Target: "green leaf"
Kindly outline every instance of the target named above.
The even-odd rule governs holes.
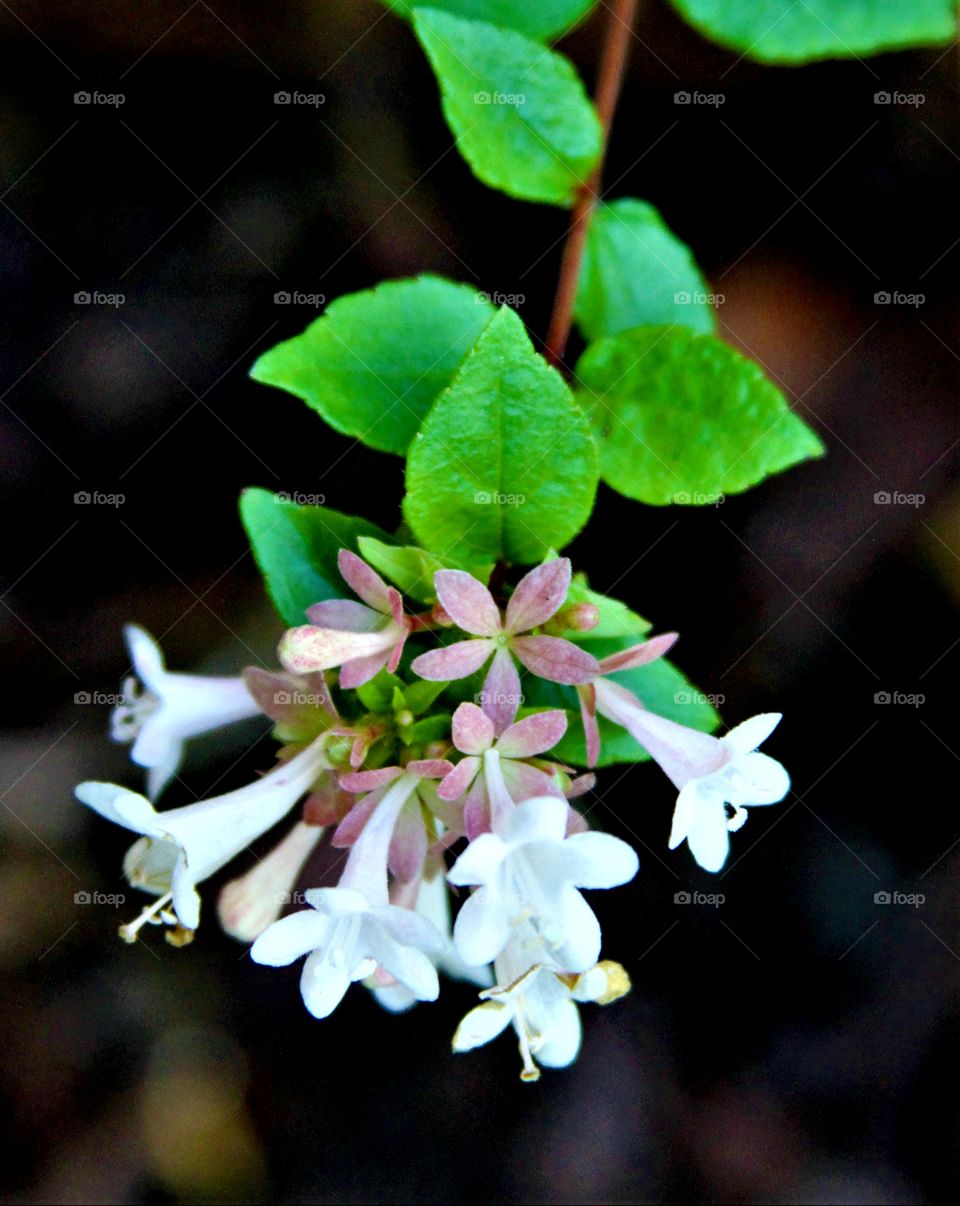
[[[282,499],[265,489],[248,487],[240,496],[240,513],[258,566],[265,579],[268,591],[285,624],[293,626],[305,623],[305,609],[316,602],[350,594],[339,573],[336,556],[341,548],[355,549],[357,537],[363,535],[389,539],[376,525],[359,518],[347,516],[330,508],[298,505]]]
[[[413,546],[390,546],[369,537],[359,537],[358,544],[363,558],[406,595],[423,604],[433,604],[436,600],[434,585],[434,573],[442,569],[468,569],[471,574],[485,584],[488,580],[493,567],[491,563],[483,566],[462,564],[451,558],[441,559],[423,549]]]
[[[260,356],[250,372],[254,380],[286,390],[305,401],[335,429],[381,451],[405,454],[435,396],[444,388],[494,311],[485,296],[471,287],[426,274],[414,279],[385,282],[374,289],[337,298],[302,334],[281,343]]]
[[[653,625],[621,602],[588,588],[585,575],[578,574],[573,577],[566,600],[566,605],[583,602],[591,603],[597,607],[600,613],[598,627],[572,637],[582,644],[584,640],[621,637],[630,637],[638,644]]]
[[[411,447],[407,467],[404,513],[419,542],[444,557],[529,564],[539,561],[551,547],[562,547],[581,529],[592,509],[598,477],[597,451],[586,420],[560,374],[535,353],[518,315],[505,307],[492,319],[449,387],[437,400]]]
[[[373,713],[383,713],[393,710],[393,702],[395,694],[403,688],[403,681],[383,668],[374,678],[369,680],[356,689],[357,697],[364,708]]]
[[[416,8],[413,15],[415,31],[428,56],[440,85],[444,114],[462,154],[480,181],[520,199],[563,205],[571,204],[579,187],[586,182],[600,155],[602,140],[601,124],[570,61],[520,34],[481,22],[465,20],[433,8]]]
[[[615,489],[633,499],[656,505],[673,503],[718,504],[724,495],[742,492],[770,475],[825,452],[819,437],[792,411],[782,393],[765,377],[759,367],[717,339],[676,326],[640,327],[588,347],[575,372],[583,387],[578,397],[589,413],[601,450],[602,477]]]
[[[574,26],[595,4],[595,0],[502,0],[434,0],[429,7],[517,31],[535,39],[553,41]],[[412,0],[380,0],[404,17],[409,17],[417,6]]]
[[[598,206],[589,230],[575,306],[575,317],[588,342],[643,325],[679,323],[706,334],[714,331],[714,312],[708,301],[708,287],[688,247],[671,232],[656,209],[643,201],[627,198]]]
[[[945,43],[957,36],[956,0],[769,0],[672,0],[675,8],[701,33],[726,47],[763,62],[792,64],[827,58],[846,58],[920,45]]]
[[[652,712],[703,732],[712,732],[721,720],[710,698],[699,692],[671,662],[662,658],[643,667],[610,675],[610,679],[632,691]],[[528,675],[523,683],[527,705],[565,707],[568,713],[568,730],[552,753],[558,760],[586,767],[586,750],[577,696],[572,688],[547,683]],[[647,760],[650,756],[625,730],[600,716],[601,752],[597,767]],[[637,644],[635,636],[610,640],[578,640],[578,644],[600,658]]]

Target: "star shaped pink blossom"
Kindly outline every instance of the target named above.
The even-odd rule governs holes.
[[[433,681],[447,681],[464,678],[480,669],[493,656],[483,688],[485,710],[500,733],[514,720],[521,698],[520,681],[514,657],[529,671],[544,679],[566,685],[589,683],[601,670],[594,656],[564,638],[541,635],[522,635],[546,623],[564,604],[571,580],[571,562],[564,557],[534,568],[522,578],[508,601],[504,617],[489,590],[466,571],[442,570],[435,573],[435,588],[440,605],[455,624],[472,637],[426,653],[413,660],[412,669],[422,678]]]
[[[306,610],[310,624],[288,629],[279,646],[278,657],[287,670],[300,674],[340,667],[340,686],[346,689],[356,688],[371,680],[385,666],[392,674],[399,664],[405,642],[416,621],[404,613],[401,595],[357,555],[342,548],[337,558],[341,576],[364,603],[341,599],[333,599],[314,604]]]

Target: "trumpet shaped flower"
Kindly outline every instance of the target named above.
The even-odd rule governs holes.
[[[490,662],[483,689],[484,710],[491,716],[499,733],[513,721],[521,700],[520,680],[514,657],[535,676],[566,685],[589,682],[600,670],[594,656],[562,637],[530,634],[531,630],[545,624],[564,604],[571,580],[570,560],[563,558],[539,565],[521,579],[508,602],[503,616],[488,588],[468,573],[458,570],[440,570],[435,575],[435,588],[440,605],[453,622],[472,637],[418,656],[411,667],[422,678],[434,681],[449,681],[466,677]]]
[[[260,709],[241,677],[199,676],[166,671],[161,649],[146,631],[135,625],[126,625],[124,635],[136,674],[124,681],[122,702],[113,711],[110,733],[115,741],[132,742],[131,760],[148,770],[148,798],[155,800],[176,772],[182,760],[184,742],[190,738],[258,714]],[[144,690],[138,691],[138,679]]]
[[[241,942],[251,943],[279,917],[305,864],[323,835],[323,827],[298,821],[274,848],[244,875],[227,883],[221,891],[218,902],[218,914],[223,930]]]

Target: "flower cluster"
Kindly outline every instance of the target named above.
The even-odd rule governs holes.
[[[401,592],[352,551],[340,551],[341,576],[359,599],[325,599],[308,610],[309,623],[286,631],[279,648],[280,670],[253,669],[237,679],[209,679],[168,672],[156,644],[139,627],[126,630],[141,693],[130,679],[114,718],[114,737],[133,742],[132,758],[149,771],[147,796],[110,783],[85,782],[76,789],[80,801],[138,835],[123,861],[127,879],[156,899],[120,933],[135,942],[145,924],[167,924],[167,938],[178,946],[191,940],[201,917],[200,884],[285,821],[273,849],[219,892],[218,913],[224,930],[248,944],[255,962],[274,967],[304,959],[300,987],[307,1009],[326,1018],[359,980],[392,1012],[438,997],[438,972],[479,986],[481,1002],[465,1015],[452,1041],[457,1052],[477,1047],[512,1026],[518,1038],[524,1080],[574,1060],[581,1042],[579,1003],[610,1003],[630,989],[627,971],[602,956],[601,924],[582,892],[623,886],[637,874],[639,859],[627,842],[591,828],[573,802],[592,789],[604,733],[625,732],[678,789],[669,847],[685,842],[701,867],[716,873],[727,859],[730,832],[743,825],[748,807],[781,801],[790,784],[782,765],[757,750],[780,716],[756,716],[719,738],[659,714],[619,677],[657,662],[675,641],[674,633],[607,650],[602,640],[606,600],[573,581],[567,558],[550,559],[496,593],[465,569],[440,569],[434,574],[435,602],[427,612],[407,614]],[[185,740],[256,713],[270,716],[279,745],[276,767],[251,784],[211,799],[164,810],[154,804],[177,770]],[[282,915],[321,841],[344,851],[339,878],[309,887],[304,908]]]

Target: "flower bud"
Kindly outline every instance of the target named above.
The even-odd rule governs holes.
[[[567,632],[586,632],[596,628],[600,621],[600,612],[597,606],[588,602],[576,602],[567,605],[557,612],[544,626],[544,632],[553,635],[561,635]]]

